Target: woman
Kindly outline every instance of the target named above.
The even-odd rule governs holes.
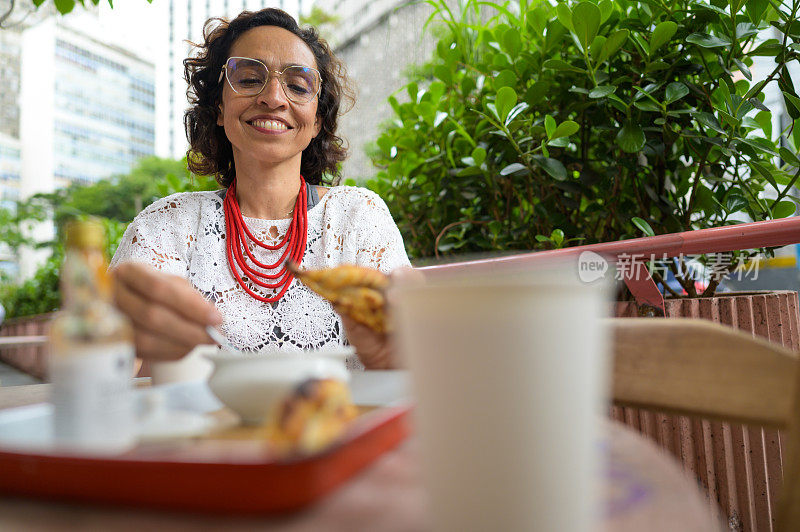
[[[229,23],[218,19],[214,28],[209,20],[199,52],[184,61],[191,106],[184,117],[190,148],[188,154],[189,168],[196,173],[216,176],[224,191],[175,194],[151,204],[130,224],[113,259],[117,304],[133,320],[138,355],[146,359],[173,359],[184,355],[196,345],[210,342],[204,327],[217,325],[238,348],[252,351],[271,345],[292,351],[352,342],[366,368],[383,368],[393,366],[386,338],[337,315],[329,304],[300,284],[284,269],[284,259],[290,258],[305,268],[322,268],[349,262],[387,272],[409,265],[401,236],[381,198],[359,187],[320,187],[324,176],[333,176],[346,153],[336,132],[338,112],[345,85],[342,66],[313,28],[301,29],[290,15],[275,8],[243,13]]]

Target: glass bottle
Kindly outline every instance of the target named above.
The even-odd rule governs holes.
[[[103,227],[98,222],[82,221],[69,224],[66,231],[66,254],[61,275],[62,309],[52,323],[49,338],[50,345],[49,376],[53,385],[52,400],[54,407],[54,435],[56,444],[63,449],[108,453],[121,452],[131,447],[135,442],[132,384],[135,353],[132,329],[127,319],[112,305],[110,280],[104,250],[105,239]]]

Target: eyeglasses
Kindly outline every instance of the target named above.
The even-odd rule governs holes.
[[[221,82],[224,73],[230,87],[238,94],[249,96],[255,96],[260,94],[269,81],[271,72],[276,74],[287,98],[293,102],[301,104],[307,103],[319,94],[321,87],[321,77],[319,71],[310,67],[296,65],[288,66],[282,71],[271,71],[264,63],[255,59],[240,57],[230,57],[222,68],[218,81]]]

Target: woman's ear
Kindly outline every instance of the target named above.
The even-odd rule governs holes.
[[[218,110],[217,123],[218,126],[223,126],[224,124],[224,117],[223,106],[221,102],[218,106]]]
[[[314,134],[312,138],[316,138],[320,132],[322,127],[322,118],[320,115],[316,115],[314,125]]]

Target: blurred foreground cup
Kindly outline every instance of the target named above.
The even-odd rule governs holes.
[[[601,279],[588,284],[578,278],[576,265],[568,263],[528,272],[495,272],[491,277],[466,275],[430,276],[425,284],[400,284],[393,295],[399,353],[411,370],[417,431],[421,444],[425,478],[429,493],[435,531],[484,531],[489,530],[563,532],[581,532],[593,529],[598,517],[595,494],[601,457],[597,442],[599,426],[606,399],[607,337],[601,320],[608,312],[609,283]]]
[[[163,362],[152,362],[151,367],[152,385],[158,385],[171,383],[204,380],[208,379],[213,369],[213,363],[205,357],[206,354],[218,354],[219,350],[217,346],[209,345],[198,345],[191,351],[181,359],[175,361]]]

